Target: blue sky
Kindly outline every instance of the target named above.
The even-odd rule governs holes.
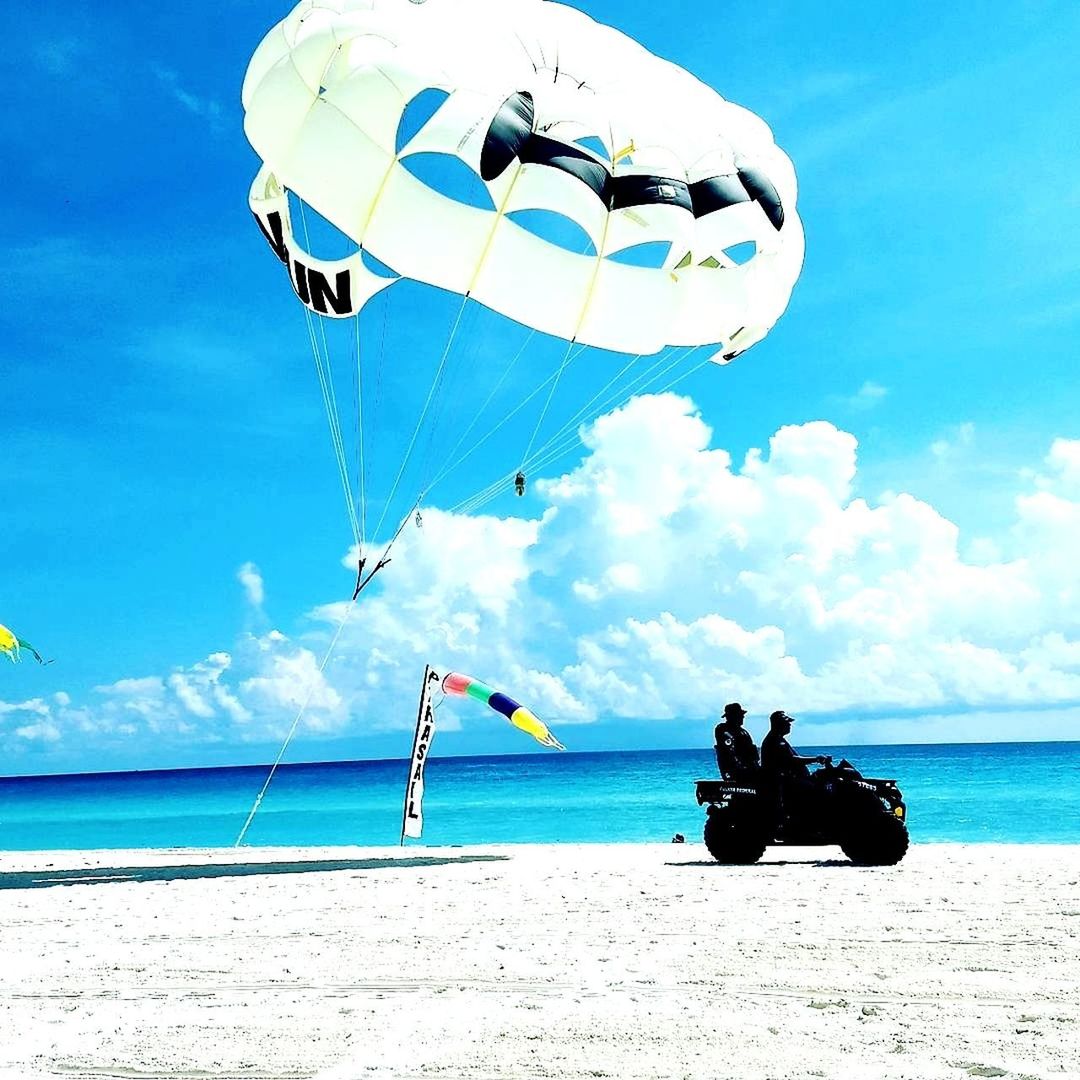
[[[1080,323],[1080,149],[1075,138],[1080,11],[1068,3],[996,3],[933,11],[877,5],[668,5],[663,16],[637,2],[580,4],[765,118],[797,168],[808,257],[788,311],[767,339],[727,368],[701,371],[664,399],[638,399],[532,481],[527,500],[497,499],[481,521],[437,512],[507,468],[508,443],[494,439],[440,497],[354,616],[291,757],[405,756],[423,661],[462,668],[530,702],[573,749],[707,744],[711,717],[730,698],[744,699],[757,734],[772,707],[803,711],[803,741],[1070,737],[1080,730],[1080,653],[1073,523],[1080,521],[1076,332]],[[0,771],[15,773],[260,761],[273,754],[350,592],[349,534],[302,317],[244,204],[258,162],[243,136],[239,89],[253,47],[288,8],[270,3],[198,4],[187,10],[119,3],[96,9],[46,3],[11,11],[0,131],[6,158],[0,321],[0,423],[6,467],[0,472],[0,619],[57,661],[0,668]],[[365,344],[386,362],[385,447],[405,428],[390,410],[395,386],[427,380],[446,336],[446,302],[399,287],[365,325]],[[436,753],[524,751],[519,734],[459,706]],[[626,521],[666,506],[662,536],[645,524],[628,540]],[[520,341],[507,329],[475,355]],[[822,552],[822,532],[845,542]]]

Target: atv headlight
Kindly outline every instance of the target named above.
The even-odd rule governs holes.
[[[903,820],[905,816],[905,809],[903,805],[897,805],[893,811],[896,817]]]

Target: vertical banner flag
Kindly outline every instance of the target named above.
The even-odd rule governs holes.
[[[432,685],[440,685],[440,678],[429,665],[426,667],[419,705],[417,722],[404,801],[402,827],[400,845],[403,846],[405,837],[420,838],[423,826],[422,803],[424,784],[424,769],[435,729],[434,713],[431,701]]]

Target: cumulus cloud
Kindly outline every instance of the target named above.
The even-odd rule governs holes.
[[[0,701],[0,716],[17,714],[30,715],[49,716],[49,709],[47,703],[38,697],[17,703],[7,703]]]
[[[241,636],[232,649],[162,674],[118,680],[77,705],[65,696],[0,706],[0,739],[156,732],[232,741],[280,737],[302,707],[308,731],[330,735],[409,728],[424,663],[462,670],[512,691],[558,728],[607,716],[656,720],[712,716],[721,701],[738,697],[759,715],[781,706],[852,739],[854,716],[878,717],[864,729],[926,737],[918,716],[934,716],[938,737],[949,735],[949,716],[1032,716],[1026,734],[1057,731],[1054,718],[1080,706],[1080,571],[1073,552],[1080,525],[1080,440],[1054,439],[1042,461],[1015,479],[1013,522],[998,535],[964,545],[959,528],[926,502],[903,492],[857,498],[858,444],[852,435],[825,421],[786,426],[736,463],[687,398],[669,393],[635,399],[582,432],[587,453],[574,469],[533,486],[544,507],[536,518],[425,511],[423,528],[403,531],[392,561],[351,611],[341,602],[316,606],[300,638],[277,631]],[[942,440],[939,458],[974,442],[974,429],[962,424]],[[263,603],[262,577],[249,563],[238,574],[253,605]],[[469,716],[460,703],[444,704],[445,727]],[[351,571],[358,555],[352,550],[341,561]],[[971,727],[957,718],[957,738]]]
[[[340,730],[346,718],[341,695],[329,684],[315,655],[308,649],[301,648],[288,652],[274,649],[263,669],[263,673],[246,679],[239,685],[244,697],[263,713],[291,718],[293,713],[303,707],[309,728],[316,731],[329,732]]]
[[[57,743],[61,738],[61,731],[52,721],[43,721],[38,723],[21,725],[14,729],[15,738],[30,741],[38,741],[46,743]]]
[[[1080,499],[1080,440],[1056,438],[1052,443],[1049,451],[1044,460],[1045,470],[1031,469],[1021,470],[1021,476],[1030,482],[1033,488],[1039,491],[1047,491],[1067,499]]]
[[[629,553],[627,521],[636,522],[630,546],[644,557],[644,592],[622,593],[627,614],[579,637],[580,660],[564,671],[568,682],[602,689],[618,679],[628,707],[643,716],[654,714],[656,686],[675,715],[687,716],[695,703],[730,694],[813,713],[1080,700],[1077,672],[1029,652],[1051,628],[1076,635],[1076,569],[1067,565],[1080,506],[1064,496],[1074,444],[1058,439],[1036,491],[1018,493],[1008,556],[987,564],[968,563],[960,554],[958,528],[929,505],[908,495],[890,495],[875,505],[851,496],[858,451],[854,438],[824,421],[780,429],[765,452],[751,451],[737,469],[724,451],[709,449],[707,432],[687,400],[670,397],[661,402],[638,399],[595,427],[596,450],[575,472],[548,485],[559,528],[568,536],[589,534],[593,542],[576,550],[576,595],[606,596],[605,614],[615,608],[608,571]],[[679,477],[668,489],[675,503],[645,513],[650,490],[634,472],[645,459],[658,476]],[[971,443],[973,431],[964,425],[953,434],[958,443]],[[646,620],[638,614],[652,604],[664,606]],[[660,437],[674,427],[687,438]],[[640,441],[635,451],[626,440],[633,432]]]
[[[867,410],[881,403],[889,395],[889,389],[881,384],[868,380],[863,383],[855,393],[841,400],[849,408],[860,410]]]
[[[237,578],[243,587],[248,601],[254,608],[261,609],[265,600],[264,582],[258,567],[250,561],[243,564],[237,572]]]

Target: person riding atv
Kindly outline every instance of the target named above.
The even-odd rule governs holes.
[[[771,730],[762,743],[762,767],[759,776],[735,782],[728,780],[698,780],[695,788],[699,805],[708,804],[704,836],[707,849],[719,863],[744,864],[757,862],[769,844],[802,845],[837,844],[853,862],[863,865],[892,865],[902,860],[909,846],[905,803],[894,779],[865,778],[844,758],[835,766],[829,756],[802,757],[785,741],[792,722],[782,710],[770,716]],[[811,774],[806,767],[809,763],[823,766]]]
[[[783,804],[811,808],[816,801],[816,790],[807,766],[812,764],[827,765],[833,761],[829,755],[801,756],[787,741],[794,719],[781,709],[770,714],[770,731],[762,741],[761,758],[761,782],[758,786],[763,793],[767,790],[772,799],[778,804],[777,813]]]
[[[743,725],[747,711],[737,702],[725,704],[722,721],[714,728],[714,750],[719,771],[725,779],[741,782],[755,778],[760,770],[759,753],[751,735]]]

